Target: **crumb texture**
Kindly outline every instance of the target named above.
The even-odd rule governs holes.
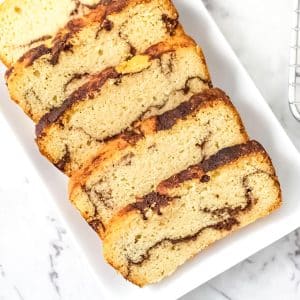
[[[270,158],[261,144],[249,138],[238,112],[225,92],[213,86],[202,49],[185,32],[179,21],[179,15],[171,0],[4,0],[0,6],[0,59],[8,68],[4,75],[11,98],[35,124],[37,145],[41,153],[59,170],[69,177],[68,198],[102,241],[104,259],[126,279],[139,286],[156,283],[170,275],[187,261],[215,242],[279,208],[282,202],[280,186]]]
[[[281,201],[280,187],[270,160],[262,147],[252,140],[244,145],[248,151],[236,152],[238,146],[230,150],[232,161],[227,155],[227,160],[220,161],[222,155],[216,155],[194,167],[193,176],[187,179],[181,178],[175,186],[164,183],[158,186],[156,191],[141,197],[135,204],[131,205],[112,221],[104,239],[104,254],[109,263],[119,270],[127,279],[141,286],[158,281],[174,272],[179,266],[215,241],[269,213],[279,206]],[[208,163],[212,167],[206,172],[205,167]],[[169,181],[175,181],[173,176]],[[181,173],[174,176],[181,177]]]
[[[89,223],[101,219],[101,226],[98,231],[100,235],[112,217],[125,206],[136,201],[136,197],[152,192],[155,186],[172,175],[211,156],[223,148],[246,142],[248,138],[237,113],[225,94],[216,88],[196,95],[173,110],[156,117],[150,118],[138,123],[132,132],[128,132],[106,143],[102,150],[89,166],[71,179],[74,189],[71,189],[71,199]]]
[[[136,56],[114,69],[108,69],[95,76],[87,83],[69,97],[60,108],[52,111],[43,117],[37,126],[37,142],[42,153],[63,171],[69,175],[81,168],[88,159],[97,154],[102,146],[104,141],[122,132],[131,126],[135,121],[149,117],[153,115],[158,115],[176,107],[181,103],[189,99],[192,95],[208,88],[210,84],[206,66],[202,61],[202,55],[198,48],[193,45],[185,47],[179,46],[164,49],[164,45],[159,45],[160,55],[158,50],[154,58],[149,55]]]
[[[0,57],[7,66],[11,66],[26,52],[31,48],[38,46],[46,41],[50,40],[55,33],[70,20],[75,17],[85,14],[102,1],[96,0],[88,0],[84,1],[74,0],[62,0],[58,1],[48,0],[24,0],[20,1],[10,0],[5,0],[0,6]]]
[[[112,1],[106,5],[99,5],[88,14],[83,17],[72,20],[54,36],[50,42],[41,44],[25,53],[14,66],[13,70],[7,80],[8,86],[11,96],[36,123],[41,117],[55,107],[59,107],[68,96],[88,80],[92,74],[98,73],[109,67],[115,66],[135,55],[143,53],[151,46],[168,39],[176,39],[188,40],[177,21],[178,15],[172,4],[167,0],[154,0],[150,1],[144,0],[124,0],[120,1]],[[171,29],[169,24],[172,19],[174,23]]]

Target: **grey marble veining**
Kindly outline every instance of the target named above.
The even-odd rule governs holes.
[[[64,300],[99,299],[99,287],[60,221],[55,209],[49,201],[45,201],[44,196],[26,174],[27,165],[13,137],[8,134],[4,123],[0,118],[0,135],[3,142],[0,148],[0,270],[0,300],[53,300],[60,299]],[[293,119],[289,111],[287,103],[288,63],[291,13],[293,0],[225,0],[205,0],[204,2],[224,34],[276,115],[296,145],[300,150],[300,124]],[[295,300],[300,298],[300,230],[294,232],[183,297],[184,300],[200,299],[209,300],[225,300],[282,299]],[[8,155],[15,158],[14,160],[7,159]]]

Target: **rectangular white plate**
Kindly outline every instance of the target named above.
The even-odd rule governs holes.
[[[67,199],[66,186],[68,180],[44,159],[40,155],[33,140],[34,134],[33,124],[23,114],[20,109],[9,100],[3,78],[4,68],[1,69],[1,81],[0,85],[1,99],[1,111],[16,136],[31,162],[37,183],[47,189],[52,200],[56,204],[69,231],[81,249],[88,262],[99,280],[103,293],[99,298],[116,299],[164,299],[174,299],[181,296],[229,268],[300,226],[300,156],[277,120],[249,77],[200,0],[176,0],[175,3],[180,13],[182,22],[188,33],[192,35],[203,48],[207,58],[214,85],[222,88],[228,93],[239,110],[251,136],[261,142],[270,153],[279,176],[283,191],[284,201],[283,207],[276,213],[242,230],[219,242],[190,261],[178,270],[175,274],[161,283],[142,289],[138,288],[127,282],[105,263],[101,254],[101,244],[98,238],[70,204]]]

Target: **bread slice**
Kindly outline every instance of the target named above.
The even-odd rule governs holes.
[[[50,43],[41,45],[24,54],[8,73],[7,78],[8,88],[11,96],[32,119],[36,122],[46,113],[55,107],[59,107],[68,96],[85,82],[86,82],[91,74],[98,73],[108,67],[113,67],[135,55],[144,53],[151,46],[168,39],[183,40],[188,40],[178,22],[178,15],[175,8],[169,0],[116,0],[112,1],[105,1],[106,5],[100,5],[87,15],[81,18],[72,20],[61,30],[57,34]]]
[[[281,205],[281,193],[278,181],[270,159],[264,149],[256,142],[252,141],[245,144],[223,149],[215,155],[201,163],[193,166],[161,183],[150,193],[143,196],[139,194],[136,203],[129,206],[113,219],[108,228],[103,242],[104,254],[107,261],[127,279],[140,286],[157,282],[173,273],[183,263],[214,242],[270,213]]]
[[[68,97],[60,108],[53,110],[42,118],[37,126],[37,143],[41,152],[60,169],[69,175],[83,166],[87,159],[96,154],[104,141],[128,128],[133,122],[151,115],[160,114],[175,107],[180,103],[188,99],[194,94],[210,87],[210,80],[201,50],[189,40],[182,45],[162,43],[150,48],[145,55],[138,55],[114,68],[109,68],[96,75],[88,82]]]
[[[248,138],[238,114],[227,96],[220,89],[210,89],[192,97],[189,101],[183,103],[173,110],[137,123],[132,131],[127,132],[106,143],[96,158],[83,169],[74,174],[70,182],[70,200],[79,210],[88,223],[102,236],[112,216],[127,205],[136,201],[135,196],[150,193],[159,182],[215,153],[224,147],[246,142]]]
[[[27,51],[31,48],[39,45],[50,39],[55,33],[71,19],[87,13],[102,1],[96,0],[61,0],[57,1],[53,0],[5,0],[0,6],[0,59],[8,66],[12,65]]]

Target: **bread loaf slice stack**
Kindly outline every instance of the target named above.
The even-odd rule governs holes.
[[[134,122],[149,116],[159,114],[174,108],[192,95],[210,87],[210,78],[200,49],[189,38],[177,43],[175,39],[175,44],[164,42],[151,47],[144,55],[138,55],[114,68],[109,68],[92,77],[88,82],[69,96],[60,107],[43,116],[37,125],[37,142],[42,153],[60,169],[69,175],[83,166],[87,158],[94,156],[105,140],[126,130]]]
[[[262,146],[249,138],[239,115],[229,98],[222,90],[213,87],[202,50],[184,31],[178,20],[178,13],[170,0],[25,0],[21,1],[7,0],[0,7],[0,57],[9,68],[6,74],[7,85],[12,98],[36,124],[36,142],[42,154],[59,169],[70,177],[69,188],[69,199],[102,240],[105,259],[128,280],[139,286],[155,283],[170,275],[186,261],[216,241],[268,214],[280,206],[282,200],[279,182],[270,158]]]
[[[117,216],[113,220],[108,228],[103,242],[104,248],[104,254],[108,262],[126,278],[139,286],[157,282],[172,273],[187,260],[216,241],[260,218],[267,215],[280,206],[281,202],[281,194],[279,184],[270,159],[261,145],[253,140],[243,144],[223,149],[203,162],[190,167],[155,186],[152,192],[148,194],[139,194],[135,202],[127,207]]]
[[[111,0],[99,5],[88,14],[83,17],[72,20],[54,36],[50,42],[43,44],[26,52],[11,69],[7,77],[8,88],[11,96],[35,122],[52,109],[62,105],[63,100],[88,80],[90,75],[100,72],[109,67],[114,67],[135,55],[142,54],[149,48],[154,45],[172,38],[172,41],[188,39],[178,23],[178,15],[176,10],[169,0]]]
[[[87,13],[103,1],[95,0],[18,0],[5,0],[0,6],[0,59],[8,66],[13,65],[26,51],[43,43],[47,40],[50,40],[53,35],[71,19]]]
[[[216,153],[222,148],[246,142],[248,137],[237,112],[227,96],[220,89],[210,89],[194,96],[174,109],[163,114],[149,118],[134,125],[132,130],[126,132],[105,143],[103,148],[88,166],[72,176],[70,187],[70,199],[93,228],[94,228],[102,238],[111,218],[124,207],[135,202],[138,195],[142,195],[152,192],[155,186],[172,175]]]

